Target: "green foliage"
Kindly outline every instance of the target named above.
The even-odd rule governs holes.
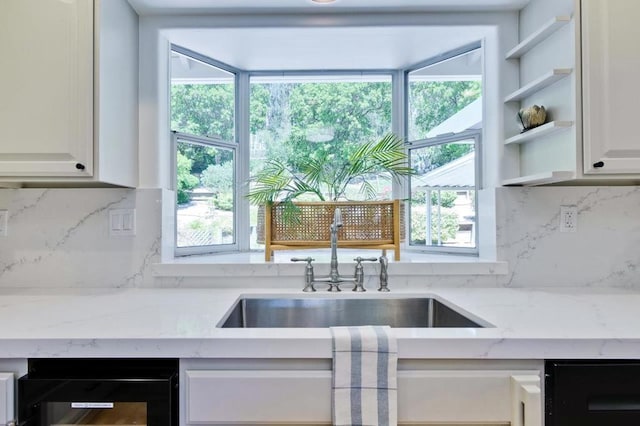
[[[477,81],[418,81],[409,83],[410,110],[409,115],[409,140],[424,139],[429,131],[481,96],[481,83]]]
[[[458,215],[452,210],[444,208],[441,211],[441,220],[440,239],[442,243],[454,240],[457,234],[459,228]],[[426,218],[425,209],[412,209],[411,214],[411,244],[425,244],[426,236]],[[438,239],[437,208],[432,208],[431,238],[431,245],[438,245]]]
[[[413,172],[407,165],[407,158],[402,140],[392,134],[388,134],[379,141],[362,144],[348,158],[341,160],[326,152],[313,156],[300,158],[299,173],[297,173],[280,160],[269,160],[263,169],[251,178],[254,185],[247,196],[253,204],[262,205],[277,201],[285,203],[284,219],[290,221],[294,221],[298,210],[292,201],[305,194],[312,194],[322,201],[328,199],[334,201],[344,198],[347,187],[351,182],[359,181],[361,187],[360,191],[368,200],[376,197],[376,190],[366,178],[384,172],[396,180]]]
[[[250,129],[253,141],[259,139],[258,155],[251,159],[251,172],[255,186],[248,197],[255,203],[309,197],[332,200],[345,197],[346,190],[358,184],[363,198],[372,198],[378,189],[371,184],[373,175],[388,178],[395,176],[382,174],[384,162],[405,166],[406,160],[369,141],[380,138],[391,129],[391,86],[390,82],[287,83],[251,83],[250,106]],[[190,85],[173,85],[171,89],[171,124],[173,130],[198,135],[216,136],[227,141],[235,140],[235,96],[233,84],[194,84]],[[411,82],[410,87],[411,106],[410,131],[412,135],[423,135],[481,95],[481,82]],[[184,143],[179,145],[178,184],[178,203],[189,202],[188,191],[198,185],[197,179],[202,175],[202,185],[220,191],[233,186],[233,175],[229,172],[232,163],[229,151]],[[460,157],[473,149],[472,144],[448,144],[417,151],[411,165],[416,172],[424,173]],[[311,141],[310,132],[322,128],[331,129],[330,140]],[[229,207],[229,196],[220,192],[218,208]],[[409,169],[400,174],[410,174]]]
[[[212,200],[213,204],[217,209],[225,211],[232,211],[234,206],[233,199],[233,193],[229,191],[225,191],[217,194]]]
[[[192,161],[191,170],[191,174],[198,175],[204,171],[208,165],[214,162],[216,157],[218,154],[218,150],[213,147],[208,147],[186,143],[178,143],[178,152],[188,158]]]
[[[291,201],[305,194],[312,194],[322,201],[327,200],[336,201],[343,198],[348,185],[355,182],[360,184],[360,191],[368,200],[376,197],[376,191],[367,178],[380,173],[387,173],[395,180],[412,173],[412,169],[407,166],[407,157],[402,140],[393,134],[388,134],[380,140],[362,144],[348,158],[342,159],[327,153],[301,158],[298,173],[281,160],[268,160],[264,168],[250,179],[254,185],[247,196],[253,204],[261,205],[278,201],[286,203],[285,211],[290,219],[296,210]]]
[[[233,84],[179,84],[171,86],[171,129],[180,132],[201,136],[217,137],[226,141],[234,141],[235,103],[235,92]]]
[[[232,161],[228,161],[220,164],[210,164],[202,173],[200,180],[203,186],[211,190],[216,193],[227,192],[232,189],[234,180],[234,170]]]
[[[391,86],[390,82],[342,83],[283,83],[253,84],[251,95],[251,130],[253,135],[259,135],[262,142],[266,144],[266,159],[285,159],[289,166],[298,169],[302,159],[311,156],[321,157],[330,154],[340,158],[348,157],[365,141],[380,137],[391,130]],[[331,129],[331,134],[327,140],[315,141],[310,135],[320,128]]]
[[[457,200],[457,195],[455,191],[441,191],[440,196],[440,206],[447,208],[452,208],[454,205],[456,198]],[[438,194],[436,190],[431,193],[431,202],[433,206],[438,206]]]
[[[187,191],[188,191],[194,188],[198,185],[198,178],[191,174],[192,161],[188,158],[179,152],[177,154],[177,204],[184,204],[190,202],[190,197]]]

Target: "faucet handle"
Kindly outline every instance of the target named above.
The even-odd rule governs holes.
[[[309,256],[305,258],[291,258],[291,261],[296,262],[306,262],[307,264],[305,267],[305,285],[303,289],[304,292],[315,292],[314,283],[314,270],[311,262],[315,260]]]
[[[378,261],[378,258],[374,257],[368,258],[364,258],[359,256],[353,259],[353,260],[357,262],[357,264],[359,264],[364,261],[374,262]]]
[[[367,291],[364,287],[364,269],[362,263],[364,261],[377,261],[377,258],[363,258],[359,256],[354,259],[356,262],[354,281],[355,285],[352,291],[361,292]]]

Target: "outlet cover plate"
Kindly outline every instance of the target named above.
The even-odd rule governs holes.
[[[560,232],[566,233],[573,232],[577,232],[578,220],[578,213],[577,206],[573,205],[560,206]]]

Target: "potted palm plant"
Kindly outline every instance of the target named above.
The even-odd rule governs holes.
[[[304,158],[298,163],[296,171],[282,160],[269,160],[261,170],[250,179],[252,187],[247,196],[252,203],[264,207],[259,210],[258,221],[258,241],[265,244],[265,259],[270,261],[273,250],[284,249],[329,247],[329,227],[335,208],[340,206],[345,224],[338,235],[340,246],[367,248],[394,249],[395,259],[399,259],[399,245],[402,238],[400,201],[372,201],[379,195],[371,180],[372,176],[383,174],[396,181],[412,173],[402,139],[393,134],[388,134],[379,140],[363,144],[345,159],[337,159],[326,153]],[[347,188],[359,187],[360,198],[367,201],[351,201],[347,199]],[[302,196],[315,201],[299,201]]]

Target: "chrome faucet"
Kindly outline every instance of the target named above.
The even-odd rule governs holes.
[[[330,271],[328,276],[319,277],[315,277],[312,264],[313,259],[309,257],[305,258],[292,258],[291,260],[295,262],[303,261],[308,263],[305,269],[305,286],[302,291],[309,292],[315,292],[314,284],[319,283],[326,283],[329,285],[328,292],[341,292],[340,285],[344,283],[354,283],[353,291],[362,292],[367,291],[364,287],[364,269],[362,263],[364,261],[377,261],[377,258],[366,258],[358,257],[353,260],[356,261],[355,273],[353,277],[344,277],[340,275],[338,268],[337,250],[338,242],[338,231],[343,225],[341,212],[339,208],[335,208],[333,221],[330,227],[330,246],[331,250]]]
[[[379,286],[378,291],[383,292],[389,292],[388,285],[388,260],[385,254],[379,257],[380,267]]]
[[[330,272],[330,282],[333,283],[340,282],[340,275],[338,269],[337,251],[338,239],[338,231],[343,225],[341,212],[340,208],[336,207],[334,213],[333,223],[330,226],[330,245],[331,249]],[[330,285],[329,291],[340,291],[339,287],[335,286],[336,290],[332,290],[331,283]]]

